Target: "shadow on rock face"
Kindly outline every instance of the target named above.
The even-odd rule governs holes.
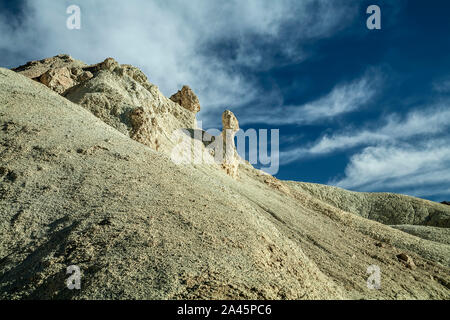
[[[215,141],[216,137],[203,130],[199,129],[184,128],[183,130],[182,128],[182,132],[189,136],[191,138],[202,142],[206,148],[207,147]]]

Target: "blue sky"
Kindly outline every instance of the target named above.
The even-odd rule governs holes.
[[[220,114],[227,107],[237,115],[243,129],[256,128],[280,129],[280,169],[276,177],[283,179],[332,184],[356,191],[397,192],[439,201],[450,200],[450,2],[443,0],[418,1],[409,0],[381,1],[320,0],[178,1],[0,1],[0,67],[14,67],[30,61],[66,52],[87,63],[96,63],[110,56],[121,62],[139,66],[167,97],[185,84],[190,85],[200,98],[202,110],[198,116],[205,128],[220,127]],[[65,9],[72,3],[81,7],[82,30],[67,30]],[[381,8],[382,30],[366,29],[366,8],[373,3]]]

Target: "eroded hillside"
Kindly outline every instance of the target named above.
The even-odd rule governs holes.
[[[3,299],[46,298],[95,299],[172,299],[182,298],[251,299],[449,299],[450,246],[447,242],[421,238],[368,218],[391,224],[414,224],[427,228],[448,227],[447,207],[439,204],[439,212],[429,219],[433,204],[418,199],[408,198],[418,214],[411,216],[402,197],[367,196],[364,201],[349,195],[343,190],[333,190],[332,203],[325,196],[294,183],[280,181],[244,163],[237,164],[238,175],[231,174],[219,164],[176,164],[171,157],[173,130],[183,128],[195,129],[195,114],[198,110],[195,99],[166,98],[136,68],[120,65],[110,59],[93,67],[63,56],[16,69],[21,73],[0,69],[0,294]],[[82,290],[69,290],[66,286],[66,267],[77,264],[82,271]],[[367,268],[371,265],[380,266],[382,281],[380,291],[367,288]],[[379,215],[366,214],[365,207],[386,208],[392,202],[393,213],[378,210]],[[136,134],[133,116],[141,116],[140,135]],[[68,70],[56,72],[45,63]],[[40,80],[47,73],[52,81]],[[396,217],[395,223],[381,219]],[[192,104],[183,106],[181,100]]]

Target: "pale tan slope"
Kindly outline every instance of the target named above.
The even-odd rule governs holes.
[[[245,170],[246,174],[237,185],[240,194],[258,204],[261,211],[272,217],[272,221],[282,233],[300,245],[305,253],[313,260],[322,271],[347,291],[347,297],[358,299],[363,298],[388,298],[399,299],[416,297],[424,299],[441,296],[449,298],[450,246],[418,238],[384,225],[335,208],[307,194],[288,187],[286,182],[278,181],[274,184],[270,183],[260,184],[256,181],[267,181],[267,176],[259,174],[254,169],[247,167]],[[383,274],[382,291],[368,291],[366,284],[366,271],[368,265],[379,265]],[[401,253],[406,253],[414,259],[419,268],[410,270],[397,260],[396,256]],[[278,193],[274,194],[268,185],[274,186]]]
[[[425,239],[450,245],[450,228],[434,227],[429,226],[413,225],[393,225],[392,227],[397,229],[419,237]]]
[[[388,193],[369,193],[348,191],[337,187],[317,184],[290,181],[286,184],[295,189],[307,193],[337,208],[354,213],[366,218],[390,225],[421,225],[450,228],[450,207],[442,204],[404,195]]]
[[[405,298],[450,299],[449,280],[450,246],[418,238],[381,224],[335,208],[302,191],[267,176],[247,165],[240,166],[241,178],[236,181],[213,166],[175,166],[168,156],[154,151],[110,127],[81,107],[72,103],[40,84],[5,69],[0,69],[0,277],[0,298],[88,298],[93,299],[256,298],[295,299],[373,298],[396,299]],[[65,288],[66,267],[72,264],[80,266],[83,272],[81,291],[71,291]],[[377,264],[382,272],[382,290],[368,290],[366,284],[368,265]],[[411,255],[417,267],[410,270],[395,256],[401,252]]]
[[[139,298],[148,299],[205,298],[343,298],[343,293],[304,254],[299,246],[280,233],[267,217],[258,213],[251,202],[239,202],[230,186],[237,183],[219,170],[208,168],[208,175],[191,167],[176,167],[167,156],[157,153],[108,126],[81,107],[70,102],[40,84],[5,69],[0,69],[0,112],[1,128],[0,165],[2,172],[0,190],[0,290],[2,298]],[[66,266],[77,264],[84,273],[82,290],[78,292],[65,289]]]

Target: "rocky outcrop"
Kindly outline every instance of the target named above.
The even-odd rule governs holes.
[[[196,129],[197,125],[194,112],[200,110],[200,103],[194,93],[186,85],[176,96],[176,102],[166,98],[154,84],[150,83],[144,73],[137,68],[130,65],[121,65],[112,58],[108,58],[101,62],[93,65],[87,65],[66,55],[60,55],[43,60],[30,62],[13,70],[44,84],[67,99],[84,107],[109,125],[135,140],[155,150],[169,153],[177,142],[172,139],[174,131],[186,128]]]
[[[71,71],[66,67],[61,68],[53,69],[48,71],[39,78],[41,83],[45,84],[46,86],[60,94],[62,93],[74,85],[74,82],[71,77]]]
[[[173,133],[180,131],[197,130],[195,114],[201,110],[199,99],[188,86],[184,86],[175,94],[168,99],[159,91],[158,87],[149,82],[145,74],[137,68],[126,64],[122,65],[112,58],[107,58],[98,64],[88,65],[74,59],[68,55],[59,55],[51,58],[30,62],[13,70],[19,73],[40,82],[69,100],[84,107],[106,123],[131,138],[155,150],[173,155],[174,148],[178,147],[180,138],[186,137],[185,133],[178,135]],[[229,175],[237,179],[240,160],[234,142],[234,137],[239,128],[238,120],[231,111],[227,110],[222,114],[223,131],[219,137],[210,138],[208,143],[196,144],[196,139],[191,137],[184,143],[183,152],[194,153],[194,155],[181,155],[176,157],[192,159],[186,163],[217,163]],[[219,151],[213,150],[214,145]]]
[[[441,202],[441,204],[448,205],[450,205],[450,201],[445,201]]]
[[[234,135],[239,129],[239,123],[236,117],[233,112],[229,111],[230,110],[225,110],[222,115],[222,120],[223,130],[230,130]]]
[[[272,176],[268,174],[265,174],[264,177],[264,183],[268,185],[270,187],[286,194],[291,194],[289,187],[284,184],[283,182]]]
[[[401,253],[396,256],[398,260],[398,261],[402,262],[405,266],[411,269],[414,269],[416,266],[412,258],[406,254],[405,253]]]
[[[131,138],[135,140],[158,151],[160,146],[158,138],[158,133],[157,118],[150,118],[150,114],[141,107],[132,110],[130,117],[132,128]]]
[[[39,77],[39,81],[54,91],[60,94],[64,94],[67,90],[78,84],[88,80],[92,78],[93,74],[89,71],[85,71],[81,68],[74,67],[70,69],[67,67],[63,67],[61,68],[51,69]]]
[[[27,62],[25,65],[12,69],[14,71],[29,78],[39,81],[40,77],[44,74],[50,70],[66,67],[76,76],[78,75],[74,74],[77,70],[81,70],[88,65],[78,60],[73,59],[70,55],[64,54],[59,55],[45,59]]]
[[[185,85],[184,87],[175,94],[170,97],[170,99],[184,108],[188,110],[196,113],[200,111],[201,107],[200,108],[200,103],[198,98],[195,94],[190,88],[190,87]]]
[[[113,71],[118,67],[120,67],[119,63],[114,59],[110,57],[108,59],[107,57],[104,61],[94,65],[90,66],[87,68],[86,69],[92,72],[98,72],[104,70],[109,71]]]
[[[44,84],[51,89],[61,94],[74,85],[74,82],[71,77],[71,71],[66,67],[61,68],[53,69],[48,71],[39,78],[40,82]]]
[[[238,178],[238,171],[240,159],[237,153],[236,148],[234,141],[235,134],[239,129],[239,124],[237,119],[235,115],[230,110],[225,110],[222,115],[222,122],[223,128],[222,132],[223,150],[223,154],[222,167],[226,172],[229,175],[234,178]]]
[[[92,78],[94,76],[90,71],[86,70],[86,65],[83,63],[74,59],[68,55],[63,54],[54,57],[41,60],[28,62],[26,65],[13,69],[15,71],[39,82],[45,85],[57,93],[62,94],[67,90],[76,85]]]

